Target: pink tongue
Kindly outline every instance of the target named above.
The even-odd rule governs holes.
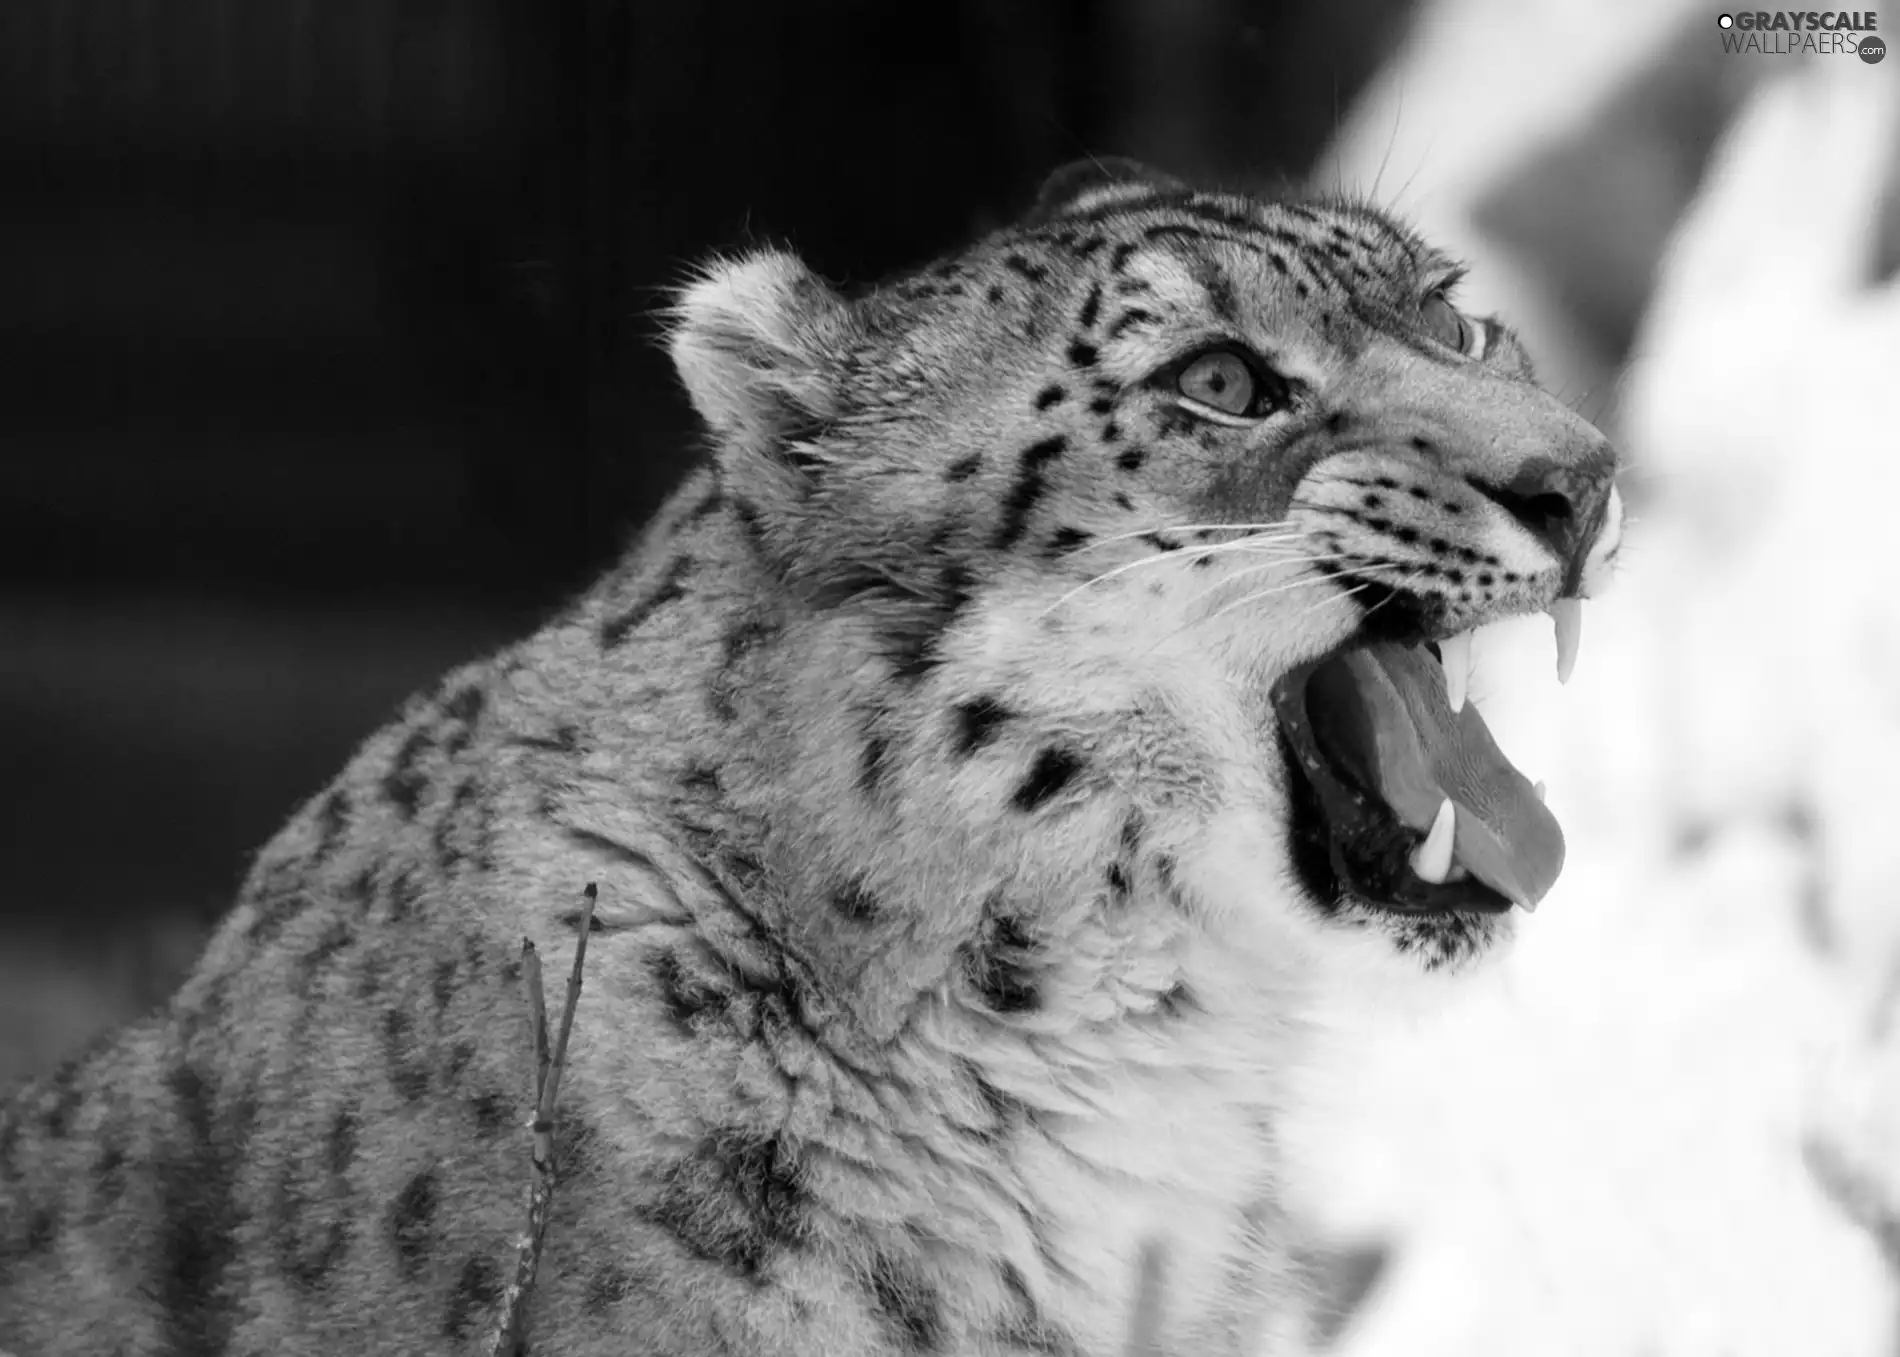
[[[1440,663],[1423,648],[1384,644],[1352,650],[1312,673],[1306,702],[1316,733],[1333,757],[1354,772],[1384,799],[1403,823],[1422,832],[1429,829],[1442,801],[1449,796],[1455,806],[1454,862],[1511,900],[1536,904],[1553,885],[1562,867],[1564,847],[1560,825],[1533,793],[1532,784],[1502,754],[1472,702],[1454,715],[1446,697]]]

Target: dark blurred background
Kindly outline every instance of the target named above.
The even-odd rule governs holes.
[[[0,1079],[161,998],[228,900],[250,854],[403,697],[442,670],[530,627],[608,561],[693,457],[693,432],[648,318],[663,289],[706,251],[763,239],[787,240],[838,281],[873,279],[1013,214],[1054,164],[1088,153],[1131,153],[1182,172],[1246,181],[1302,176],[1356,93],[1400,38],[1406,6],[1393,0],[968,0],[917,7],[806,3],[635,4],[627,0],[6,0],[0,7],[0,886]]]

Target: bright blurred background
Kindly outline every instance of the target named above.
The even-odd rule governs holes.
[[[1578,675],[1559,690],[1547,624],[1481,634],[1473,694],[1517,764],[1549,783],[1570,863],[1509,961],[1439,1014],[1351,1033],[1292,1142],[1318,1266],[1346,1306],[1315,1344],[1354,1357],[1858,1357],[1900,1353],[1900,599],[1900,286],[1900,59],[1726,53],[1714,9],[1671,0],[1307,0],[968,0],[929,7],[930,42],[901,7],[512,0],[6,0],[0,7],[0,846],[0,1078],[42,1066],[163,997],[226,902],[250,852],[410,690],[543,617],[609,559],[691,455],[687,412],[652,341],[654,296],[701,253],[753,239],[788,239],[834,279],[873,279],[1009,216],[1051,166],[1089,152],[1136,155],[1178,172],[1264,186],[1307,178],[1389,203],[1474,264],[1466,295],[1522,330],[1549,385],[1607,428],[1629,454],[1630,545],[1617,589],[1589,605]]]

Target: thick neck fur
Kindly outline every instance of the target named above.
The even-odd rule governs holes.
[[[1319,970],[1316,950],[1265,897],[1286,895],[1264,715],[1229,676],[1161,654],[1131,667],[1127,619],[1087,612],[1053,630],[1038,597],[1013,598],[1008,581],[983,583],[955,612],[922,619],[875,595],[816,608],[770,578],[738,515],[705,477],[684,487],[637,550],[565,624],[610,638],[638,615],[640,636],[607,649],[609,669],[548,674],[551,701],[570,683],[590,690],[600,777],[565,790],[558,822],[644,853],[656,833],[706,881],[704,898],[676,900],[694,918],[705,972],[770,979],[802,1035],[780,1085],[762,1078],[786,1126],[844,1162],[877,1162],[876,1196],[894,1216],[990,1254],[1001,1248],[1037,1293],[1120,1294],[1151,1235],[1187,1252],[1240,1248],[1233,1230],[1201,1228],[1274,1198],[1273,1122],[1304,1040]],[[652,599],[672,588],[691,601],[649,621]],[[670,826],[647,820],[656,792],[674,807]],[[655,767],[654,749],[681,750],[676,768]],[[894,647],[893,621],[913,633]]]

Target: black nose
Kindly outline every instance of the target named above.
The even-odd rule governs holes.
[[[1574,464],[1535,458],[1505,485],[1486,484],[1479,487],[1552,551],[1565,568],[1565,592],[1573,591],[1580,579],[1584,560],[1602,525],[1614,478],[1615,456],[1607,447]]]

